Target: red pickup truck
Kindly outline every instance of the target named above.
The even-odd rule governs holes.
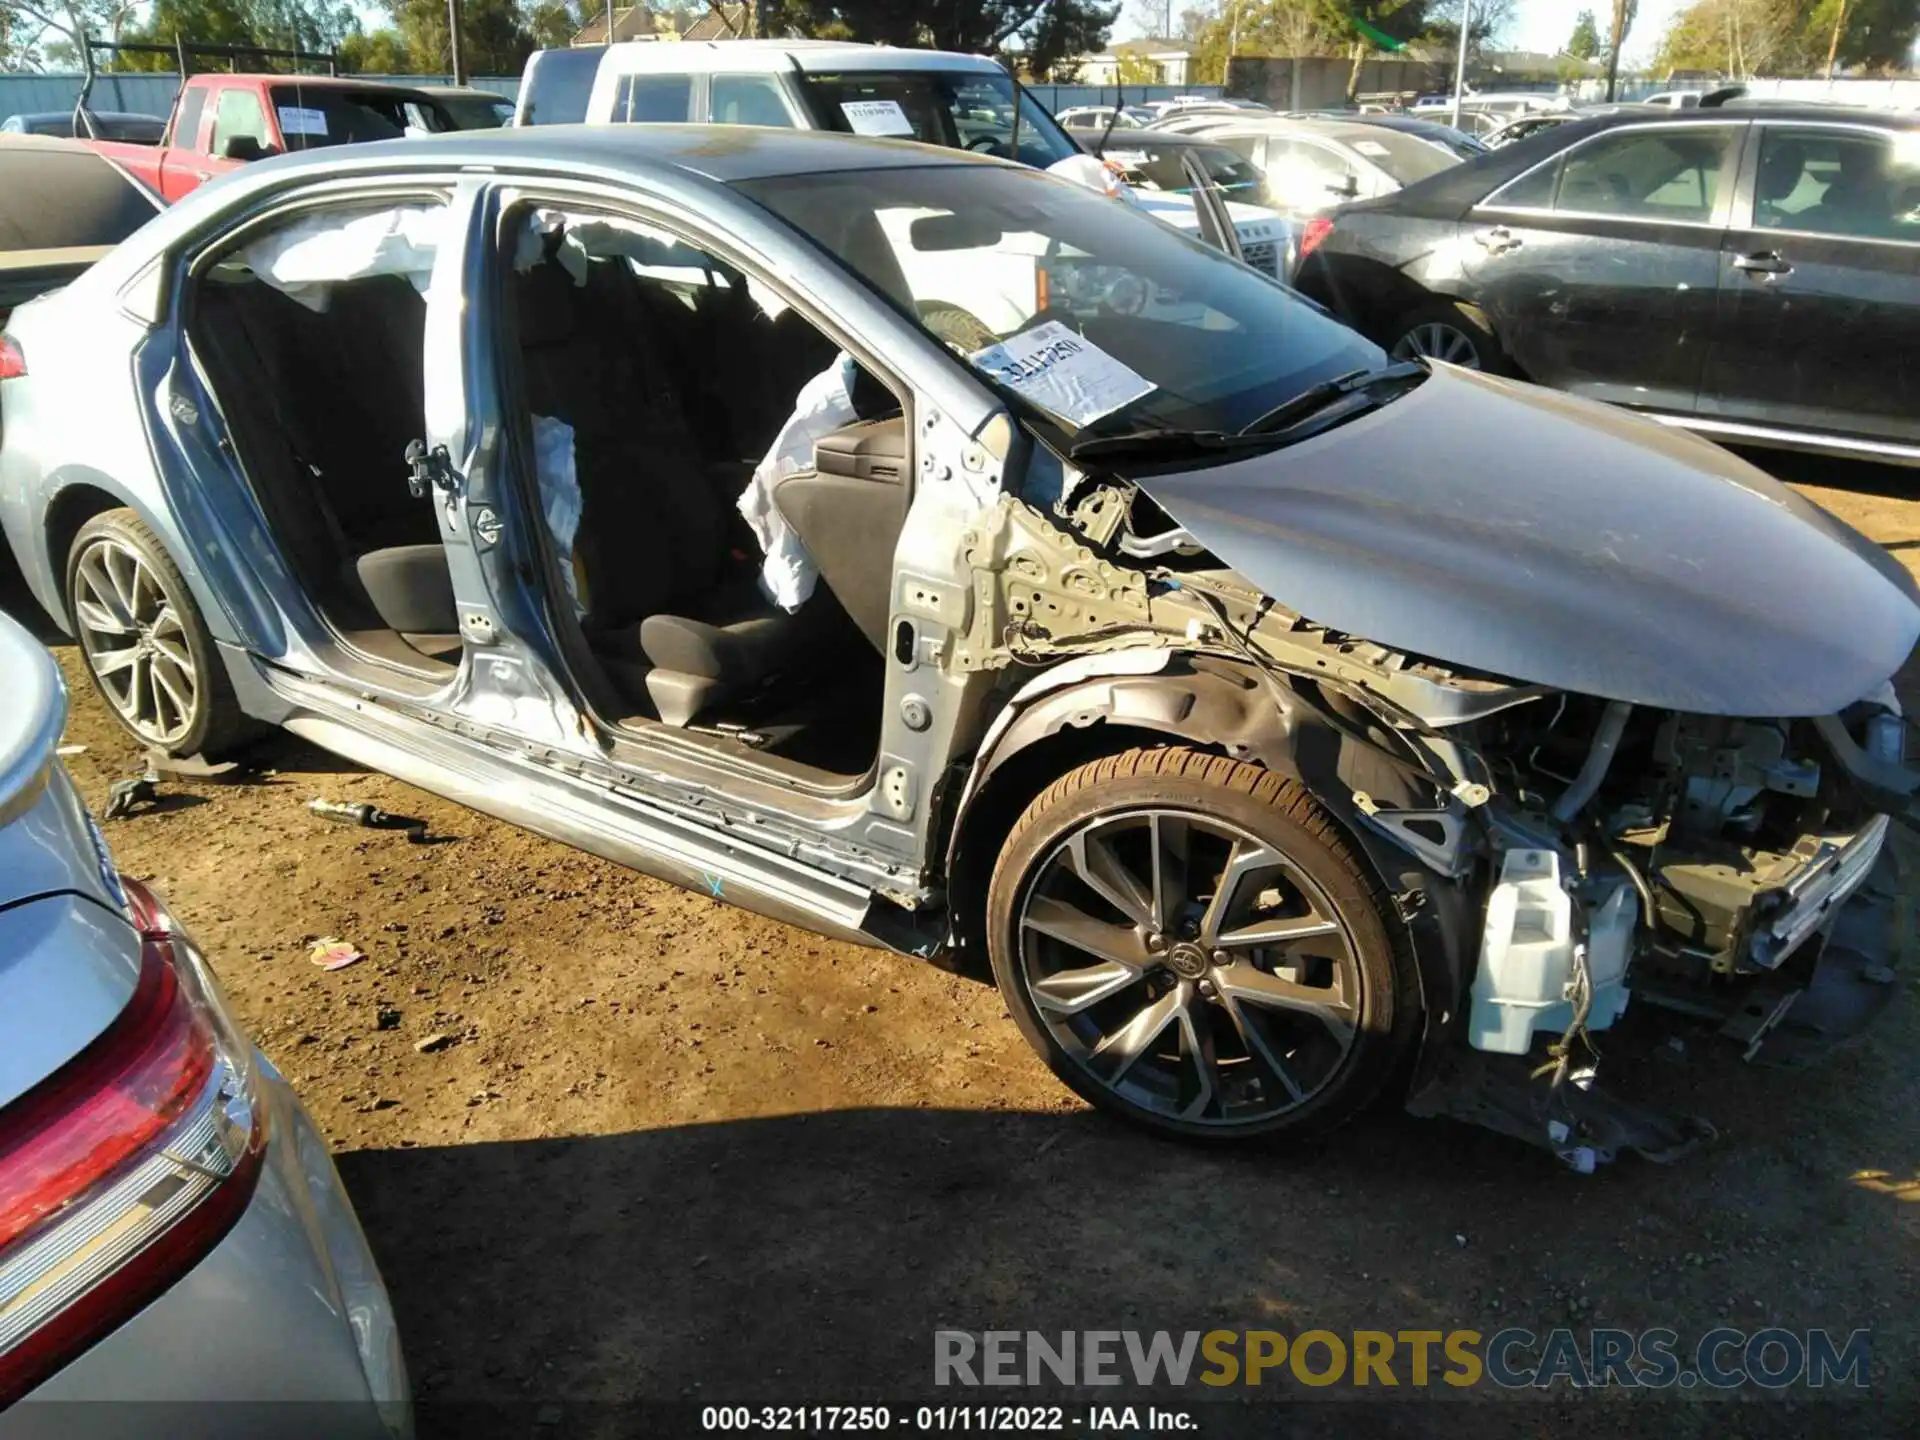
[[[100,140],[87,142],[171,203],[212,177],[251,160],[288,151],[400,137],[406,134],[468,128],[468,116],[451,102],[471,93],[451,90],[444,98],[435,91],[344,78],[264,74],[201,73],[189,76],[182,85],[161,143],[157,146]]]

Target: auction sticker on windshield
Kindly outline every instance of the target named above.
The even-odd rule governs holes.
[[[1080,428],[1154,391],[1155,385],[1058,321],[1049,321],[968,356],[970,363],[1032,403]]]
[[[327,114],[323,109],[305,107],[278,106],[277,113],[283,136],[304,135],[324,136],[328,134]]]
[[[854,133],[872,136],[914,136],[912,124],[897,101],[890,99],[865,101],[850,101],[842,103],[841,108]]]

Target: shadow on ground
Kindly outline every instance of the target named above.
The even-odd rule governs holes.
[[[1695,1162],[1725,1171],[1725,1203],[1701,1210],[1666,1200],[1671,1173],[1641,1163],[1588,1182],[1505,1140],[1463,1127],[1385,1114],[1311,1149],[1248,1156],[1195,1151],[1136,1135],[1097,1116],[874,1108],[746,1120],[615,1135],[353,1153],[339,1161],[395,1298],[420,1399],[422,1434],[532,1433],[537,1411],[562,1433],[632,1433],[619,1401],[819,1403],[1033,1401],[1033,1392],[938,1392],[932,1383],[934,1330],[1013,1330],[1434,1329],[1662,1324],[1696,1335],[1717,1324],[1870,1324],[1859,1288],[1833,1273],[1801,1295],[1726,1297],[1714,1275],[1722,1244],[1771,1248],[1805,1225],[1886,1225],[1889,1202],[1830,1172],[1802,1173],[1798,1200],[1752,1202],[1732,1188],[1738,1175],[1779,1196],[1778,1160],[1737,1152]],[[1158,1401],[1207,1406],[1205,1434],[1618,1434],[1618,1409],[1541,1400],[1491,1409],[1439,1385],[1425,1404],[1414,1391],[1309,1390],[1286,1380],[1256,1396],[1297,1402],[1282,1415],[1195,1384]],[[1661,1405],[1660,1434],[1803,1433],[1805,1391],[1794,1405]],[[1820,1411],[1852,1433],[1901,1433],[1857,1405],[1835,1412],[1829,1396]],[[1129,1388],[1076,1399],[1141,1404],[1146,1396]],[[1411,1244],[1422,1252],[1417,1270],[1395,1266]]]

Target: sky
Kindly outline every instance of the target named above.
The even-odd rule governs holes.
[[[1581,9],[1593,9],[1604,39],[1611,9],[1606,0],[1518,0],[1512,24],[1500,38],[1505,47],[1553,53],[1565,45]],[[1638,14],[1623,50],[1623,58],[1629,66],[1649,61],[1674,14],[1681,9],[1686,0],[1641,0]],[[1114,39],[1122,40],[1142,34],[1142,26],[1133,19],[1138,7],[1130,2],[1114,32]]]

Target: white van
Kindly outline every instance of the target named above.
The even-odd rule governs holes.
[[[1013,159],[1043,169],[1084,153],[1081,147],[997,62],[979,55],[821,40],[736,40],[707,42],[628,42],[601,48],[585,110],[587,122],[689,122],[819,129],[911,140]],[[1227,206],[1242,247],[1261,267],[1283,279],[1293,245],[1292,226],[1277,213],[1230,201]],[[1200,219],[1188,199],[1141,195],[1143,208],[1190,234],[1202,232]],[[528,60],[527,75],[534,75],[545,51]],[[1015,97],[1020,109],[1015,157]]]

